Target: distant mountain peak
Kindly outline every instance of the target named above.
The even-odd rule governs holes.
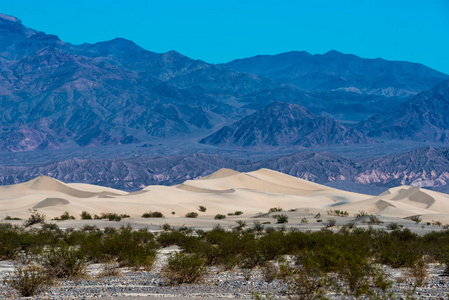
[[[2,14],[0,14],[0,19],[7,21],[13,22],[16,23],[22,24],[21,20],[13,16]]]
[[[347,128],[332,119],[323,117],[318,117],[300,105],[282,102],[275,102],[229,126],[226,126],[213,134],[201,140],[200,143],[216,145],[224,144],[247,147],[248,146],[278,146],[293,145],[307,147],[322,145],[344,145],[362,143],[367,143],[368,141],[361,133],[356,130]]]

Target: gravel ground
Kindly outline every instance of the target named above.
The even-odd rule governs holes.
[[[269,295],[274,299],[280,299],[285,298],[286,285],[280,281],[276,280],[267,284],[262,278],[261,271],[257,269],[252,271],[251,278],[247,281],[240,270],[218,272],[220,271],[216,269],[211,271],[201,283],[172,286],[166,284],[160,274],[160,270],[170,252],[178,251],[177,247],[170,247],[162,250],[152,271],[135,271],[125,268],[121,269],[121,276],[100,278],[96,275],[102,270],[102,265],[96,264],[88,266],[89,278],[76,281],[65,280],[60,282],[38,297],[31,299],[88,299],[92,298],[101,299],[131,299],[152,298],[193,299],[205,298],[212,299],[235,298],[253,298],[252,293],[257,292],[263,295]],[[431,263],[428,268],[428,276],[423,287],[417,288],[414,295],[415,299],[449,299],[449,277],[441,275],[444,267]],[[407,275],[405,270],[388,268],[384,268],[390,280],[394,281],[392,288],[396,299],[406,299],[406,294],[413,286],[413,280]],[[14,262],[2,261],[0,265],[0,299],[11,299],[16,298],[12,292],[2,281],[8,273],[14,269]],[[329,299],[351,299],[341,296],[329,295]]]

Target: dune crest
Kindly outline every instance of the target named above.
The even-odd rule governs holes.
[[[407,218],[418,215],[425,219],[432,219],[442,215],[449,221],[449,195],[409,186],[402,186],[390,189],[376,197],[339,190],[267,169],[244,173],[228,169],[221,169],[211,175],[195,180],[188,180],[181,184],[173,186],[149,186],[139,191],[131,193],[93,185],[76,183],[67,184],[44,175],[24,183],[0,187],[0,219],[8,215],[20,217],[29,216],[29,209],[37,209],[51,218],[59,216],[66,211],[75,216],[79,216],[82,211],[98,214],[112,212],[128,214],[134,218],[139,218],[145,211],[161,211],[165,216],[183,217],[187,212],[198,211],[199,206],[207,207],[207,211],[199,215],[210,218],[218,214],[224,214],[242,210],[246,216],[255,216],[261,213],[266,213],[270,208],[281,207],[287,212],[296,210],[303,213],[307,211],[325,212],[331,209],[337,209],[348,212],[350,216],[362,211],[373,214],[399,218]]]

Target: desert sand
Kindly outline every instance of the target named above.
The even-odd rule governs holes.
[[[289,217],[289,224],[299,224],[300,219],[313,216],[319,212],[326,219],[328,210],[347,211],[352,218],[361,211],[391,220],[399,219],[408,220],[414,216],[419,216],[425,223],[438,221],[442,224],[449,224],[449,195],[411,186],[403,186],[392,188],[376,197],[339,190],[266,169],[261,169],[253,172],[243,173],[227,169],[222,169],[210,175],[196,180],[189,180],[174,186],[149,186],[139,191],[130,193],[105,187],[78,183],[65,183],[46,176],[41,176],[24,183],[0,187],[0,219],[8,216],[25,219],[30,215],[30,210],[36,210],[50,218],[57,217],[67,211],[78,219],[83,210],[93,214],[109,213],[128,214],[135,224],[148,225],[160,225],[168,220],[175,225],[197,226],[206,228],[217,223],[214,219],[215,214],[226,214],[242,210],[244,218],[258,218],[262,221],[272,219],[267,212],[270,208],[281,207]],[[166,217],[159,220],[141,218],[141,214],[148,211],[161,211]],[[200,216],[195,219],[185,218],[186,212],[197,212]],[[236,222],[233,217],[220,221],[230,225]],[[198,210],[199,206],[203,206],[207,209],[204,213]]]

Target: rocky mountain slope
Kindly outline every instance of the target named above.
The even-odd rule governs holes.
[[[304,51],[295,51],[276,55],[261,55],[232,61],[223,65],[234,70],[250,73],[269,78],[277,82],[293,85],[307,91],[315,98],[323,99],[326,104],[325,111],[340,120],[351,121],[361,121],[382,110],[392,108],[410,97],[435,86],[444,80],[449,79],[449,76],[417,63],[384,60],[379,58],[375,59],[365,59],[354,55],[341,53],[337,51],[330,51],[322,55],[312,55]],[[319,114],[322,108],[320,103],[311,103],[308,108]]]
[[[432,89],[421,93],[409,101],[404,103],[397,108],[385,112],[374,116],[367,120],[358,124],[357,128],[362,131],[373,137],[407,139],[421,141],[445,143],[449,143],[449,121],[447,117],[449,114],[449,81],[444,81]]]
[[[367,139],[358,131],[344,126],[332,119],[324,117],[318,117],[300,105],[280,102],[275,102],[231,125],[224,127],[215,133],[201,140],[200,143],[216,145],[222,145],[224,144],[244,147],[251,146],[266,146],[295,145],[307,147],[319,145],[346,145],[351,144],[366,143]]]
[[[313,55],[304,51],[300,52],[296,51],[274,55],[261,55],[249,58],[235,60],[223,65],[232,69],[266,77],[281,83],[292,84],[306,90],[344,90],[362,94],[370,94],[382,96],[397,96],[401,97],[413,95],[433,87],[442,81],[449,78],[449,76],[417,63],[394,61],[388,61],[380,58],[374,59],[366,59],[350,54],[344,54],[334,50],[321,55]]]
[[[46,175],[67,182],[79,182],[96,184],[130,191],[140,189],[145,186],[158,184],[167,185],[179,184],[184,181],[208,175],[222,168],[227,168],[245,172],[265,168],[271,169],[304,179],[351,191],[375,194],[388,188],[400,185],[409,185],[447,191],[449,186],[449,148],[438,149],[426,148],[401,154],[397,154],[375,159],[358,162],[325,152],[318,152],[302,151],[297,153],[256,161],[251,161],[236,159],[221,155],[199,154],[172,155],[163,157],[141,156],[130,158],[89,159],[72,159],[34,166],[0,166],[0,185],[13,184],[28,181],[40,175]]]

